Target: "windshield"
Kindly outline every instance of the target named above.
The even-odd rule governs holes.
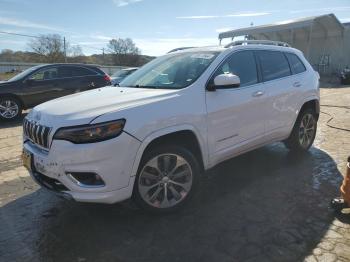
[[[186,52],[175,54],[171,54],[160,57],[152,61],[141,68],[134,73],[124,79],[119,85],[122,87],[155,88],[164,89],[180,89],[188,86],[198,79],[199,77],[206,69],[220,52],[208,51],[197,51],[195,52]]]
[[[15,81],[19,80],[28,75],[35,70],[40,67],[41,67],[41,65],[37,65],[39,66],[36,66],[29,68],[18,74],[8,80],[9,81]]]

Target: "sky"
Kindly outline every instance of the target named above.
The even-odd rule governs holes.
[[[30,35],[57,34],[64,36],[71,45],[81,45],[84,54],[102,53],[102,48],[106,48],[109,40],[113,38],[132,38],[143,54],[156,56],[161,55],[174,48],[185,46],[195,46],[218,45],[218,32],[250,26],[251,24],[258,25],[283,21],[291,19],[331,13],[335,14],[341,22],[350,22],[350,0],[57,0],[0,0],[0,31]],[[9,35],[0,33],[0,49],[8,49],[29,51],[28,43],[31,38]]]

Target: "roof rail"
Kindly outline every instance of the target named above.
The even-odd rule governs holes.
[[[178,47],[180,48],[176,48],[169,51],[166,53],[172,53],[178,51],[185,50],[186,49],[195,48],[193,47]]]
[[[263,40],[239,40],[230,43],[225,46],[225,48],[228,48],[233,46],[242,45],[254,44],[267,45],[273,45],[286,47],[290,47],[290,45],[284,42],[279,41]]]

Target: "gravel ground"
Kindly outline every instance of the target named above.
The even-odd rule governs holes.
[[[0,261],[151,261],[320,261],[350,261],[350,215],[335,216],[328,206],[331,199],[339,194],[339,188],[345,169],[346,160],[350,152],[350,126],[350,87],[345,88],[321,88],[322,102],[320,119],[315,145],[308,154],[298,156],[290,154],[281,143],[270,145],[225,162],[211,170],[204,175],[200,193],[180,212],[164,216],[154,216],[146,214],[129,203],[110,205],[82,204],[61,199],[40,188],[32,181],[27,172],[21,165],[21,123],[0,124]]]

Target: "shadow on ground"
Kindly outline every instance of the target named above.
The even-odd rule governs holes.
[[[27,114],[28,113],[23,113],[21,116],[14,120],[0,120],[0,128],[9,128],[21,126],[23,122],[23,120]]]
[[[334,161],[326,152],[313,148],[310,153],[298,156],[292,155],[279,143],[246,154],[224,163],[204,175],[202,188],[200,194],[180,212],[164,216],[149,215],[126,204],[109,205],[82,204],[58,199],[42,189],[9,203],[0,209],[0,261],[19,259],[23,261],[193,261],[300,261],[310,253],[324,235],[333,220],[333,214],[328,207],[330,199],[337,195],[341,176]]]

